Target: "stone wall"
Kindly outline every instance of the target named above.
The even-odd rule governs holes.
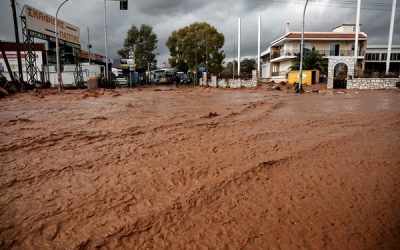
[[[236,80],[231,79],[227,80],[223,79],[217,80],[216,78],[207,84],[211,87],[228,88],[250,88],[257,87],[258,83],[257,79],[251,79],[247,80],[239,79],[234,79]]]
[[[355,78],[351,80],[347,80],[347,89],[397,89],[396,84],[396,83],[400,81],[400,78]]]

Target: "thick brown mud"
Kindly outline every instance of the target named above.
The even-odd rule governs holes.
[[[400,243],[400,91],[366,91],[342,93],[329,92],[298,95],[281,92],[268,92],[264,89],[248,90],[223,90],[204,88],[186,88],[180,89],[151,88],[140,90],[65,91],[61,94],[49,91],[21,94],[0,101],[0,249],[294,249],[396,249]]]

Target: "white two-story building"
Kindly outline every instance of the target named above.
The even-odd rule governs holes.
[[[367,42],[367,35],[361,31],[359,35],[359,51],[356,63],[354,58],[355,40],[355,24],[344,24],[334,28],[331,32],[305,32],[304,37],[304,47],[305,51],[310,50],[315,50],[328,59],[329,63],[328,70],[328,87],[333,87],[333,81],[336,67],[344,65],[348,73],[352,75],[355,69],[364,69],[365,65],[365,57]],[[287,81],[287,74],[296,60],[296,56],[300,54],[301,32],[292,32],[288,23],[285,34],[272,42],[269,46],[267,50],[262,53],[262,78],[277,81]]]

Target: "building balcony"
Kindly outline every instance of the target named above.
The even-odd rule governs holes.
[[[300,50],[283,50],[279,51],[275,51],[271,52],[271,62],[279,62],[296,58],[300,53]],[[347,57],[354,56],[354,51],[352,50],[318,50],[316,51],[324,57],[329,57],[334,56]],[[365,55],[365,50],[361,50],[359,55],[362,59]],[[305,53],[310,50],[306,49]]]
[[[271,75],[273,77],[286,77],[287,73],[286,71],[280,71],[278,72],[272,72]]]

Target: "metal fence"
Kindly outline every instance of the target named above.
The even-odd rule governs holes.
[[[387,75],[385,71],[378,71],[380,72],[368,70],[356,70],[354,77],[357,78],[399,78],[400,75],[399,72],[389,72]]]

